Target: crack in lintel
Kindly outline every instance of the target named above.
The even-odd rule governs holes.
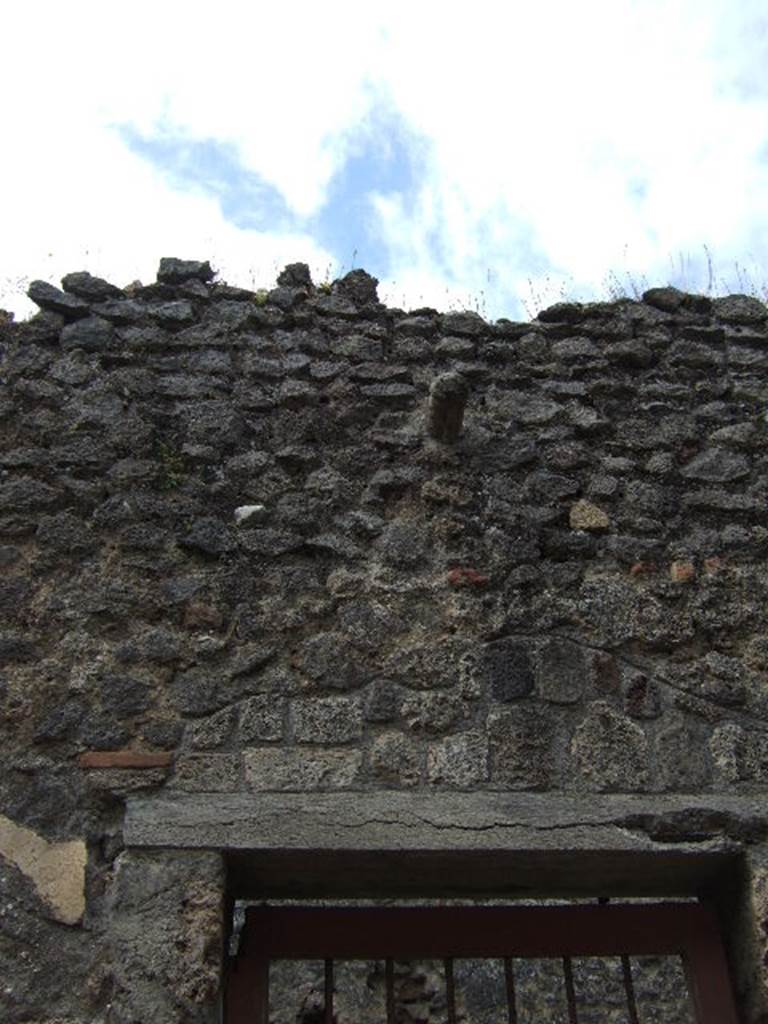
[[[630,838],[641,836],[660,846],[676,845],[682,842],[701,843],[731,838],[730,829],[724,833],[715,831],[687,831],[681,825],[676,831],[673,824],[669,824],[666,830],[660,831],[660,823],[652,819],[644,820],[636,815],[629,815],[625,818],[606,817],[601,819],[571,821],[552,823],[534,823],[508,819],[474,823],[437,821],[421,815],[412,814],[410,822],[407,818],[368,818],[357,821],[335,822],[335,830],[356,830],[378,826],[399,827],[407,829],[424,825],[439,832],[456,832],[468,834],[478,834],[496,831],[505,832],[523,831],[533,836],[540,833],[567,833],[579,830],[599,830],[612,829]]]
[[[610,817],[587,820],[576,819],[562,822],[546,823],[522,820],[496,819],[489,821],[467,823],[458,821],[450,822],[431,819],[421,815],[411,814],[407,816],[390,818],[369,817],[354,821],[333,821],[333,832],[337,834],[341,831],[357,832],[370,828],[382,827],[408,830],[425,828],[439,832],[477,833],[525,831],[531,834],[583,830],[615,829],[630,835],[644,834],[651,837],[658,831],[663,821],[630,814],[623,818]],[[703,830],[690,837],[697,840],[721,837],[732,830],[727,825],[723,831]],[[243,830],[245,823],[233,820],[216,824],[222,833],[232,829]],[[174,827],[184,832],[198,828],[192,823],[179,823]],[[741,824],[746,828],[750,823],[730,822],[735,829]],[[311,833],[312,829],[308,826],[305,830]],[[321,837],[315,832],[316,841]]]
[[[667,847],[671,844],[735,843],[742,848],[768,839],[768,817],[761,798],[717,798],[606,799],[587,802],[522,798],[518,801],[482,800],[478,793],[470,800],[460,797],[431,807],[428,801],[392,797],[389,801],[351,799],[347,796],[312,800],[288,795],[211,803],[209,798],[170,804],[160,801],[129,802],[125,831],[126,845],[226,849],[330,849],[335,848],[427,850],[452,844],[459,848],[477,847],[505,849],[545,847],[566,849],[597,845],[604,848],[642,842]]]
[[[506,830],[524,829],[536,832],[564,830],[589,827],[601,828],[621,824],[614,819],[609,818],[595,821],[575,821],[563,823],[543,824],[509,819],[470,823],[453,821],[449,822],[432,819],[412,812],[409,816],[389,819],[381,818],[369,818],[358,821],[335,822],[333,827],[353,830],[378,825],[402,827],[407,829],[423,825],[438,831],[455,831],[472,833],[479,832],[487,832],[499,829]]]

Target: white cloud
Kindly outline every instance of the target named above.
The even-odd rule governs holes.
[[[476,5],[471,24],[459,16],[442,18],[426,89],[419,89],[424,56],[418,42],[429,27],[425,22],[398,49],[398,77],[392,86],[396,103],[433,137],[438,155],[430,188],[442,201],[443,228],[468,282],[482,282],[488,257],[487,234],[478,228],[489,208],[502,209],[504,220],[530,224],[533,242],[553,267],[571,272],[578,286],[595,282],[627,252],[634,266],[653,275],[665,272],[668,254],[708,245],[726,261],[738,255],[754,219],[767,223],[768,177],[758,154],[766,148],[766,98],[746,103],[733,95],[728,83],[741,62],[732,50],[723,59],[720,31],[749,12],[719,3],[611,3],[508,5],[506,16],[484,19],[489,5]],[[525,269],[510,251],[509,259],[520,273]],[[632,186],[642,185],[641,196],[633,195]],[[496,260],[504,253],[491,246]]]
[[[216,202],[198,193],[171,191],[156,172],[137,156],[127,154],[117,135],[108,132],[81,141],[89,159],[86,175],[79,160],[59,159],[54,177],[47,179],[43,169],[33,187],[29,206],[9,201],[14,191],[30,188],[21,173],[1,202],[5,236],[15,240],[0,259],[0,286],[21,276],[41,277],[55,282],[72,269],[85,269],[123,285],[135,279],[153,281],[160,256],[179,255],[191,258],[209,258],[224,278],[256,286],[271,285],[280,266],[299,258],[320,269],[332,262],[332,256],[306,236],[270,234],[239,230],[224,220]],[[1,300],[22,315],[34,309],[28,301],[6,292]]]
[[[76,3],[14,6],[8,34],[19,41],[0,66],[0,95],[5,96],[4,131],[13,145],[6,147],[0,196],[0,218],[8,244],[0,261],[0,301],[24,313],[31,305],[10,292],[18,278],[41,276],[53,279],[86,262],[91,270],[122,280],[153,276],[159,255],[209,256],[236,279],[274,280],[275,265],[299,259],[323,269],[334,259],[308,236],[241,231],[225,221],[215,202],[190,192],[174,192],[162,178],[122,144],[113,127],[127,122],[147,131],[164,122],[193,137],[207,137],[236,143],[246,161],[279,186],[296,209],[305,212],[317,206],[334,165],[327,140],[368,102],[359,90],[362,57],[334,60],[317,42],[323,13],[308,7],[298,30],[295,11],[267,12],[252,4],[207,4],[134,2],[117,21],[111,4]],[[337,25],[338,43],[348,45]]]
[[[117,277],[150,276],[161,254],[220,257],[232,279],[274,273],[275,264],[301,258],[323,268],[333,258],[310,239],[242,231],[225,222],[215,202],[201,194],[179,193],[122,145],[109,126],[128,123],[147,133],[163,125],[192,138],[232,143],[247,166],[277,187],[299,217],[319,210],[351,130],[382,95],[431,143],[425,178],[411,212],[391,196],[375,198],[383,237],[392,255],[393,301],[442,305],[487,292],[491,314],[500,316],[530,276],[540,290],[548,270],[572,276],[574,288],[596,286],[611,267],[659,279],[668,273],[669,257],[710,247],[724,270],[736,259],[768,262],[768,29],[760,0],[593,0],[503,4],[481,0],[468,8],[393,0],[385,6],[340,2],[290,4],[134,2],[116,17],[114,4],[72,2],[13,5],[0,78],[6,146],[0,209],[7,244],[0,276],[56,274],[82,265],[84,250],[97,257],[91,269]]]

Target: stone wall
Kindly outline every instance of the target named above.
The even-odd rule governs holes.
[[[126,923],[115,894],[136,853],[123,850],[123,809],[134,796],[326,791],[417,791],[439,800],[445,791],[760,797],[768,788],[768,642],[766,635],[768,308],[745,295],[714,299],[655,288],[639,302],[557,305],[531,323],[485,322],[473,313],[390,310],[377,302],[375,281],[361,270],[317,289],[303,264],[286,267],[273,291],[254,293],[215,282],[208,264],[167,259],[154,284],[121,289],[84,273],[68,274],[61,289],[36,281],[28,292],[42,311],[26,323],[0,323],[0,726],[2,733],[0,852],[4,889],[0,958],[9,1021],[132,1019],[123,1002]],[[208,970],[218,936],[204,950],[177,936],[201,974],[180,980],[175,1013],[213,1013]],[[168,876],[207,893],[222,871],[216,856],[198,854]],[[740,931],[765,939],[751,913],[764,914],[763,882],[746,891]],[[762,842],[762,820],[729,839]]]

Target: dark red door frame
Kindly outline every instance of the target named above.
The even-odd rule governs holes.
[[[268,1024],[268,983],[270,959],[325,960],[409,960],[420,959],[545,957],[681,955],[698,1024],[737,1024],[725,957],[713,912],[701,903],[668,903],[506,907],[362,907],[347,908],[249,907],[240,942],[240,952],[229,971],[226,999],[226,1024]]]

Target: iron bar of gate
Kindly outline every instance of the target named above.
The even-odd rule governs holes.
[[[630,957],[623,953],[621,959],[623,979],[627,1003],[629,1018],[629,1024],[639,1024],[636,1000],[632,975]]]
[[[243,1024],[268,1024],[269,1014],[269,959],[262,957],[246,957],[242,955],[243,951],[241,938],[241,955],[231,962],[226,974],[225,997],[225,1021]]]
[[[565,956],[562,961],[568,1011],[569,1024],[578,1024],[578,1017],[577,1010],[571,958]]]
[[[394,963],[392,958],[387,958],[385,962],[386,1005],[387,1020],[387,1024],[395,1024],[395,1005],[394,982]]]
[[[324,1024],[333,1024],[334,970],[334,964],[333,959],[326,959],[324,963]]]
[[[551,957],[646,955],[682,955],[698,1024],[737,1024],[724,956],[713,913],[701,903],[680,903],[513,907],[302,908],[298,907],[253,907],[247,913],[231,1006],[240,1005],[239,987],[265,985],[260,964],[271,959],[324,960],[328,958],[382,960],[389,958],[408,959]],[[244,1017],[234,1011],[227,1024],[267,1024],[266,1014]],[[265,1006],[262,992],[250,998],[250,1005]],[[248,983],[249,964],[257,971]]]
[[[446,999],[448,1024],[456,1024],[456,1013],[455,990],[453,966],[453,959],[447,957],[444,961],[444,969],[446,985]]]
[[[703,930],[700,934],[694,936],[683,952],[683,961],[688,987],[694,1007],[695,1021],[707,1023],[721,1021],[736,1024],[736,1018],[723,950],[718,937],[715,932],[714,941],[710,934]]]
[[[506,956],[504,959],[505,981],[506,995],[508,1011],[508,1024],[517,1024],[518,1019],[517,1016],[514,965],[513,960]]]

